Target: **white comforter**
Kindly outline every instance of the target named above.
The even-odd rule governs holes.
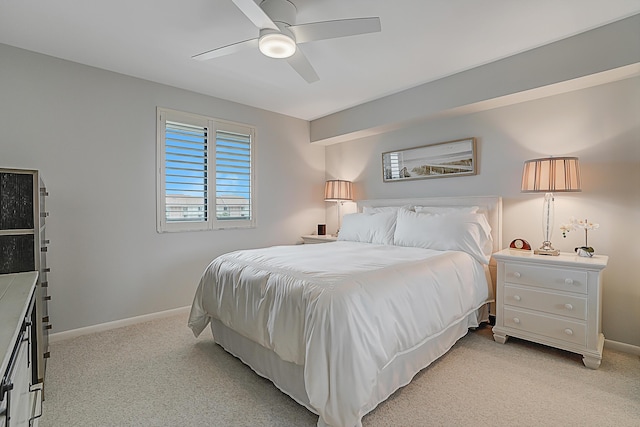
[[[304,365],[304,380],[310,403],[321,417],[319,423],[334,426],[359,426],[376,383],[378,373],[397,356],[420,345],[452,324],[461,321],[488,299],[488,286],[483,266],[466,253],[348,242],[337,242],[328,244],[285,246],[233,252],[216,258],[204,272],[195,296],[188,325],[197,337],[213,317],[242,335],[277,353],[283,360]]]

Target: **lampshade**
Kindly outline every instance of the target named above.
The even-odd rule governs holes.
[[[325,186],[325,201],[348,201],[353,200],[352,186],[352,182],[343,180],[327,180]]]
[[[529,160],[524,163],[521,192],[541,192],[545,193],[550,192],[577,192],[581,191],[579,163],[577,157],[555,157],[551,158],[546,158]]]

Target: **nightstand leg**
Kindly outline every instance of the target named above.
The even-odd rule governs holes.
[[[586,367],[592,369],[598,369],[601,363],[602,357],[605,338],[601,332],[598,337],[597,352],[583,353],[583,362]]]
[[[583,362],[586,367],[592,369],[598,369],[601,363],[601,358],[593,357],[594,356],[583,355]]]
[[[494,340],[498,343],[503,344],[507,341],[508,337],[506,334],[503,334],[495,332],[493,334]]]

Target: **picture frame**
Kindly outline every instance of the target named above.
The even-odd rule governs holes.
[[[476,150],[476,138],[472,137],[416,147],[391,151],[382,153],[382,173],[384,182],[394,182],[421,179],[477,175]]]

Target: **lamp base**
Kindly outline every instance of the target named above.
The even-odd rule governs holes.
[[[544,241],[541,247],[537,249],[534,250],[534,254],[538,255],[542,255],[559,256],[559,251],[553,248],[550,241]]]
[[[538,255],[542,255],[559,256],[559,251],[555,249],[548,250],[546,249],[540,248],[534,250],[534,254]]]

